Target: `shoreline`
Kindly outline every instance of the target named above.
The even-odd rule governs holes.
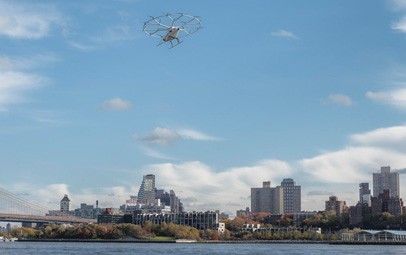
[[[70,242],[83,243],[149,243],[178,244],[317,244],[340,245],[406,245],[406,241],[344,241],[338,240],[334,241],[326,240],[321,240],[317,241],[311,240],[242,240],[216,241],[206,240],[202,241],[190,240],[153,240],[131,239],[120,239],[116,240],[102,239],[20,239],[15,242],[43,242],[66,243]]]
[[[302,240],[227,240],[205,240],[201,241],[191,240],[153,240],[131,239],[115,239],[111,240],[107,239],[20,239],[15,242],[71,242],[94,243],[169,243],[200,244],[259,244],[263,243],[286,244],[328,244],[332,241],[324,241]]]

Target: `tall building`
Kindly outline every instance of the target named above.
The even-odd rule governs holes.
[[[381,173],[373,173],[373,196],[375,197],[379,197],[379,195],[384,193],[384,190],[389,190],[390,196],[391,197],[400,197],[399,182],[399,173],[395,172],[390,173],[390,166],[384,166],[386,167],[381,167]]]
[[[266,212],[274,214],[284,214],[283,195],[283,188],[279,187],[271,188],[271,181],[263,182],[263,188],[251,188],[251,210],[253,213],[258,212]]]
[[[151,204],[155,204],[155,190],[156,192],[155,183],[155,175],[151,174],[149,174],[143,176],[143,180],[138,193],[138,198],[141,203],[149,205]]]
[[[294,180],[290,178],[283,179],[281,183],[281,187],[283,188],[283,199],[284,213],[296,213],[301,212],[301,186],[297,186]]]
[[[369,183],[360,183],[359,186],[359,203],[364,204],[370,204],[371,200],[371,190],[369,188]]]
[[[341,201],[335,196],[330,196],[328,201],[325,201],[325,211],[328,212],[330,211],[335,212],[336,216],[340,216],[342,213],[347,211],[346,201]]]
[[[398,197],[392,197],[390,196],[390,192],[389,190],[385,190],[377,197],[372,197],[371,210],[373,214],[381,213],[384,212],[388,212],[393,215],[397,215],[398,216],[403,214],[403,210],[404,204],[402,199]]]
[[[68,197],[68,196],[66,193],[60,202],[60,211],[63,212],[68,212],[70,211],[71,201]]]
[[[179,213],[183,211],[183,207],[182,203],[181,203],[179,198],[178,198],[173,190],[170,190],[170,204],[171,212],[175,213]]]

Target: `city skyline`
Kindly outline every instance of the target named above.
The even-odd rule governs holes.
[[[67,193],[75,206],[99,200],[102,207],[116,207],[116,203],[138,193],[140,181],[145,174],[155,174],[160,188],[174,190],[188,210],[218,209],[232,213],[250,205],[250,188],[259,186],[266,179],[278,184],[285,178],[293,178],[302,188],[302,210],[321,210],[329,195],[336,195],[349,204],[357,204],[359,183],[372,182],[371,173],[378,172],[381,166],[391,166],[393,172],[398,172],[400,183],[406,182],[406,121],[406,77],[406,0],[367,1],[347,1],[317,0],[309,2],[265,1],[208,1],[200,2],[181,0],[174,3],[158,0],[64,1],[23,1],[0,0],[0,164],[0,187],[51,209],[58,209],[60,197]],[[170,51],[165,45],[157,47],[156,42],[142,32],[143,24],[151,15],[182,12],[201,17],[203,28]],[[400,197],[406,197],[406,190],[400,189]]]

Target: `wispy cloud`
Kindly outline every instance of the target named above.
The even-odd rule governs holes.
[[[174,130],[167,128],[157,127],[152,131],[143,136],[134,135],[133,138],[142,142],[147,145],[151,145],[168,147],[180,141],[185,140],[210,141],[216,141],[221,139],[203,133],[195,130],[189,129],[184,129]]]
[[[405,13],[406,9],[406,1],[404,0],[392,0],[388,1],[389,5],[393,11]],[[392,29],[401,33],[405,33],[406,31],[406,16],[404,13],[403,17],[396,21],[392,23],[391,27]]]
[[[350,97],[346,95],[340,94],[331,94],[333,95],[329,95],[328,97],[325,101],[325,103],[338,105],[347,106],[352,106],[354,103]]]
[[[385,146],[389,146],[406,145],[406,126],[392,126],[394,127],[381,128],[368,132],[357,134],[351,135],[351,140],[359,144],[364,145]]]
[[[117,110],[121,111],[129,109],[132,107],[132,102],[124,99],[117,97],[105,101],[104,103],[103,101],[102,107],[103,109],[112,110]]]
[[[56,56],[49,54],[38,54],[33,56],[24,58],[22,57],[12,57],[4,55],[0,56],[0,111],[8,111],[10,105],[20,104],[26,102],[28,92],[42,87],[46,84],[48,79],[40,75],[30,72],[34,69],[39,69],[59,60]]]
[[[187,139],[205,141],[216,141],[221,139],[214,137],[213,137],[198,131],[190,129],[182,129],[178,131],[178,133],[183,139]]]
[[[370,174],[371,170],[379,168],[379,166],[390,165],[394,168],[404,168],[406,165],[406,145],[406,126],[396,126],[392,127],[382,128],[359,134],[354,134],[350,136],[350,145],[340,150],[330,152],[326,152],[311,158],[303,159],[298,162],[305,172],[324,182],[331,183],[352,183],[361,182],[370,179]]]
[[[30,70],[40,68],[42,68],[52,63],[59,61],[59,59],[57,56],[49,54],[39,54],[30,57],[26,57],[24,58],[20,57],[0,56],[0,70],[5,70],[3,71],[12,70]]]
[[[70,46],[78,50],[86,52],[103,49],[109,46],[128,41],[132,41],[138,38],[136,31],[131,26],[127,25],[116,25],[114,26],[107,27],[104,31],[99,33],[95,35],[82,37],[79,39],[74,40],[72,39],[69,43]]]
[[[44,85],[46,79],[38,75],[19,72],[9,71],[0,72],[0,111],[7,111],[9,105],[22,103],[26,101],[24,94],[29,91],[40,87]]]
[[[272,35],[277,37],[281,37],[293,39],[300,39],[292,32],[281,29],[278,30],[274,32],[272,32]]]
[[[332,192],[331,191],[317,190],[312,190],[308,192],[307,195],[308,196],[320,196],[327,197],[332,195]]]
[[[392,29],[402,33],[405,33],[406,31],[406,17],[401,18],[399,21],[394,22],[391,27]]]
[[[99,48],[93,45],[89,45],[81,43],[75,42],[77,41],[70,41],[69,44],[71,47],[81,51],[88,52],[93,51],[98,49]]]
[[[404,0],[390,0],[389,3],[393,10],[398,11],[402,11],[406,10],[406,1]]]
[[[164,146],[165,147],[173,145],[176,142],[182,140],[182,137],[176,132],[170,129],[166,128],[157,127],[152,131],[147,134],[141,138],[140,139],[142,142],[148,145]]]
[[[145,153],[145,155],[155,158],[162,159],[173,160],[176,159],[163,153],[159,152],[155,149],[151,149],[151,147],[170,147],[179,142],[184,140],[207,141],[217,141],[221,139],[203,133],[192,129],[184,129],[174,130],[167,128],[158,127],[144,135],[133,134],[133,139],[142,142],[142,149]]]
[[[37,4],[20,4],[13,1],[6,1],[0,1],[0,35],[16,39],[39,39],[47,36],[50,32],[53,26],[58,26],[62,24],[61,15],[54,9],[53,5]]]
[[[374,101],[383,103],[391,105],[401,109],[406,109],[406,90],[405,88],[402,88],[398,89],[389,91],[377,92],[368,91],[366,94],[367,98],[368,98]]]
[[[164,153],[157,151],[147,147],[142,147],[143,150],[147,156],[158,159],[165,160],[175,160],[175,158],[169,156],[164,154]]]

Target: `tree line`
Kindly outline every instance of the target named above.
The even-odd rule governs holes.
[[[356,227],[364,229],[373,229],[377,230],[388,229],[406,229],[406,215],[400,216],[395,216],[388,213],[373,214],[365,216],[362,222],[356,226],[350,226],[348,214],[343,214],[338,217],[333,213],[327,212],[321,212],[300,222],[293,226],[293,216],[288,214],[282,216],[274,222],[270,223],[266,219],[271,215],[264,213],[260,213],[254,214],[249,217],[242,216],[224,220],[226,227],[226,232],[220,233],[216,230],[207,230],[203,231],[189,226],[182,226],[171,223],[153,224],[148,221],[144,225],[126,224],[112,224],[108,225],[102,224],[80,225],[75,226],[65,225],[54,225],[46,226],[36,229],[23,227],[19,228],[13,228],[11,234],[14,237],[30,239],[120,239],[124,238],[145,239],[153,239],[157,237],[165,237],[172,239],[213,240],[331,240],[338,239],[341,232]],[[246,231],[242,231],[244,224],[261,224],[261,228],[281,228],[298,227],[304,229],[308,229],[321,228],[322,234],[318,233],[314,230],[304,231],[293,230],[285,232],[263,230],[254,232]]]
[[[146,222],[143,226],[132,224],[110,224],[106,225],[102,224],[80,225],[73,226],[67,225],[50,225],[36,229],[27,227],[13,228],[10,234],[14,237],[26,239],[103,239],[110,240],[126,238],[130,238],[147,240],[162,236],[171,239],[189,239],[193,240],[208,239],[220,239],[220,235],[215,235],[213,230],[200,231],[195,228],[187,226],[182,226],[171,223],[153,224],[150,222]]]

